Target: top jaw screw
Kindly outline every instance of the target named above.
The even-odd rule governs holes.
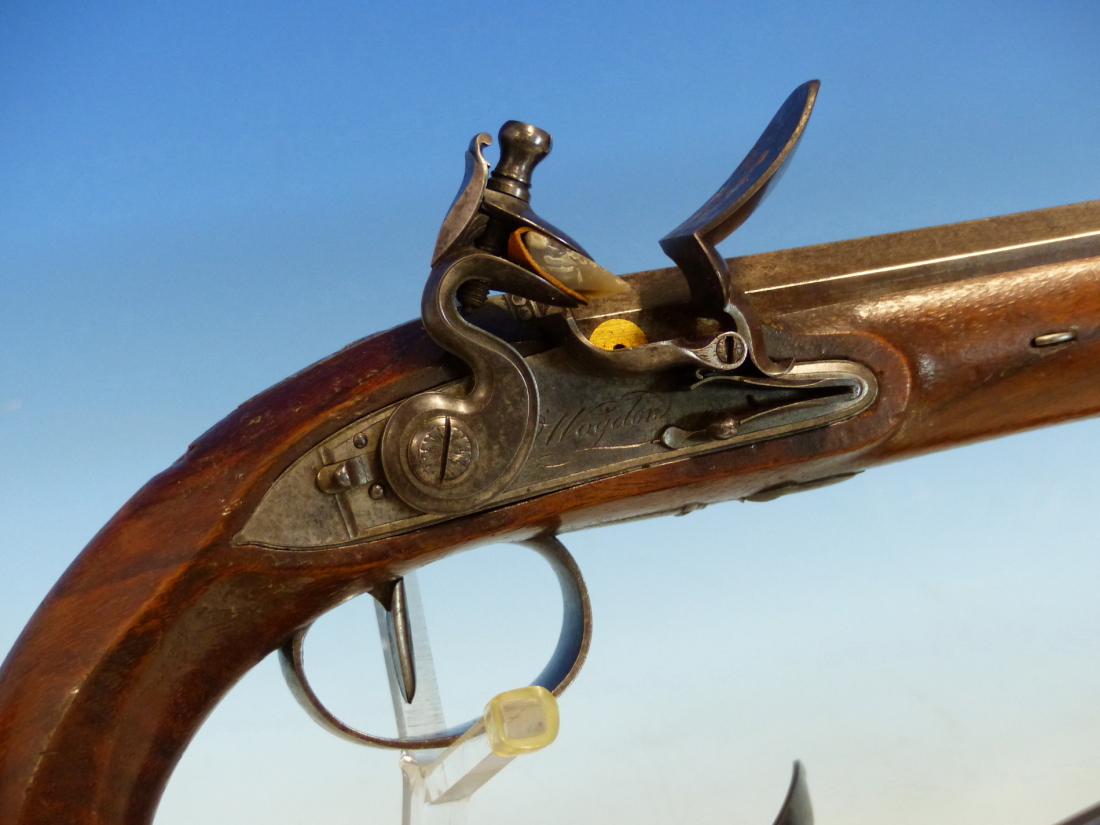
[[[530,201],[530,187],[532,170],[551,152],[552,140],[550,134],[532,125],[513,120],[505,123],[499,131],[500,159],[486,184],[488,188],[513,197],[525,203]],[[490,287],[484,280],[472,279],[460,286],[456,297],[463,308],[468,311],[478,310],[487,303]],[[503,247],[507,236],[512,227],[505,223],[490,220],[490,224],[483,234],[480,245],[486,248]]]
[[[487,303],[489,297],[490,287],[486,281],[476,278],[467,281],[460,286],[456,294],[457,300],[466,311],[473,311],[479,309]]]
[[[534,167],[551,152],[552,140],[550,134],[532,125],[516,121],[508,121],[501,128],[498,135],[501,154],[500,159],[493,171],[487,185],[491,189],[513,196],[525,202],[529,201],[531,176]]]

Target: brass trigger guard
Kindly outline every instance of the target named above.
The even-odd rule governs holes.
[[[518,543],[539,553],[551,566],[559,582],[563,601],[563,614],[561,630],[556,647],[548,663],[532,683],[547,689],[556,697],[561,695],[577,676],[586,658],[590,644],[592,620],[588,592],[577,562],[555,536],[544,536]],[[472,720],[430,736],[405,738],[393,738],[378,736],[361,731],[341,721],[321,702],[306,677],[304,666],[304,643],[313,622],[297,630],[278,651],[282,672],[294,697],[311,718],[328,731],[346,740],[369,746],[406,750],[430,749],[447,747],[479,720]]]

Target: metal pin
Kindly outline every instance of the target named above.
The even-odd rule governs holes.
[[[326,465],[319,470],[317,476],[317,485],[324,493],[335,494],[372,482],[370,471],[363,457],[358,456],[351,459],[332,464]]]
[[[735,436],[738,432],[739,422],[737,418],[733,416],[725,416],[710,423],[706,429],[706,433],[711,437],[718,440],[727,440]]]
[[[1031,343],[1033,347],[1041,348],[1071,342],[1077,339],[1076,331],[1069,330],[1064,331],[1040,335],[1032,339]]]
[[[411,705],[416,691],[416,679],[414,654],[408,607],[403,579],[397,579],[386,615],[386,621],[396,665],[396,675],[406,702]]]

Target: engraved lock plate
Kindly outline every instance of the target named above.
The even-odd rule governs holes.
[[[498,506],[627,471],[814,428],[853,417],[873,403],[877,387],[871,371],[847,361],[800,363],[789,374],[790,387],[764,386],[740,379],[709,380],[690,389],[676,374],[588,375],[580,372],[560,349],[525,358],[540,388],[537,430],[529,458],[514,480],[488,506]],[[452,517],[416,511],[388,489],[377,448],[394,405],[350,424],[301,457],[278,478],[234,541],[283,548],[317,548],[393,535]],[[362,458],[374,483],[324,493],[317,477],[327,465]],[[429,472],[443,472],[430,443],[423,448]],[[456,382],[436,392],[460,393],[463,382]]]

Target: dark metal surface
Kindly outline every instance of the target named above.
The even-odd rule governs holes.
[[[507,193],[487,189],[484,195],[482,207],[486,215],[503,219],[508,230],[524,226],[540,231],[554,238],[587,257],[591,257],[580,244],[566,233],[534,212],[527,202]]]
[[[404,578],[396,580],[388,595],[389,599],[388,604],[384,604],[386,616],[386,626],[389,643],[396,664],[395,674],[405,702],[411,704],[416,694],[417,683],[416,672],[415,651]]]
[[[498,135],[501,155],[488,183],[488,187],[528,202],[530,196],[531,174],[536,165],[548,155],[553,147],[550,134],[532,125],[516,121],[507,121],[501,128]]]
[[[507,235],[517,227],[524,226],[542,231],[581,253],[586,254],[578,243],[552,224],[536,214],[529,205],[531,174],[534,168],[552,149],[551,135],[536,127],[515,121],[507,121],[500,131],[501,158],[491,177],[482,150],[493,143],[488,133],[480,133],[472,139],[466,153],[464,178],[457,194],[441,226],[432,257],[433,267],[464,246],[478,245],[496,253],[502,252]]]
[[[578,565],[561,542],[554,536],[543,536],[521,543],[544,557],[553,570],[560,586],[563,603],[562,625],[557,643],[548,663],[532,683],[545,688],[559,697],[576,677],[582,667],[590,646],[592,625],[589,596]],[[430,749],[448,746],[478,720],[473,720],[430,735],[408,738],[381,737],[361,731],[341,721],[327,708],[314,691],[305,674],[304,641],[312,624],[295,632],[279,650],[282,672],[294,697],[314,720],[328,731],[346,740],[370,746],[407,750]],[[415,662],[407,611],[403,610],[402,586],[399,579],[383,604],[393,618],[391,642],[398,652],[399,670],[415,674]],[[415,675],[411,683],[405,680],[402,685],[407,701],[411,702],[415,686]]]
[[[487,133],[480,133],[472,139],[466,154],[466,163],[464,179],[455,198],[440,228],[431,261],[433,267],[453,252],[461,244],[479,212],[488,177],[488,163],[482,155],[482,149],[490,145],[493,141]]]
[[[679,226],[660,240],[662,248],[674,260],[688,255],[687,249],[718,244],[744,223],[760,204],[764,194],[778,179],[778,175],[789,160],[803,133],[814,104],[820,83],[814,79],[803,84],[793,91],[777,112],[753,147],[730,176],[708,201]],[[707,299],[708,304],[723,303],[729,285],[725,280],[719,283],[698,278],[693,273],[687,275],[693,289]]]
[[[640,467],[663,464],[694,455],[744,446],[850,418],[865,410],[876,398],[877,384],[871,372],[850,362],[814,362],[796,365],[786,380],[710,376],[689,383],[673,372],[604,374],[579,370],[566,353],[557,349],[528,357],[525,362],[538,389],[535,428],[525,452],[529,456],[510,484],[494,496],[494,507]],[[442,520],[447,516],[426,514],[394,495],[374,500],[362,486],[334,496],[320,493],[313,481],[324,454],[344,460],[361,455],[377,478],[382,477],[385,445],[391,429],[392,406],[350,424],[293,463],[275,482],[235,541],[291,549],[309,549],[399,533]],[[367,432],[371,444],[384,429],[382,463],[376,450],[359,451],[353,444],[356,434]],[[454,400],[464,384],[460,382],[420,396]],[[707,432],[707,427],[731,417],[737,420],[735,435]],[[676,443],[671,428],[682,430],[687,437]]]
[[[368,484],[373,480],[366,463],[360,456],[324,466],[317,472],[317,486],[323,492],[330,494],[335,494],[351,488]],[[357,442],[361,439],[357,436],[352,442]],[[365,448],[365,439],[363,444]]]
[[[454,260],[446,260],[433,269],[425,289],[422,311],[425,328],[438,344],[462,359],[471,369],[474,384],[468,393],[458,396],[436,392],[419,395],[403,403],[394,412],[382,437],[381,456],[387,485],[408,504],[427,513],[460,513],[474,510],[490,502],[518,473],[530,450],[538,408],[538,390],[527,365],[512,346],[465,321],[455,302],[461,284],[473,279],[486,281],[494,287],[547,303],[568,304],[574,301],[542,278],[496,256],[474,252]],[[439,484],[426,477],[413,443],[426,436],[440,418],[461,429],[475,459],[461,476]]]
[[[800,761],[795,761],[792,778],[786,798],[776,819],[774,825],[813,825],[814,818],[805,776],[805,770]]]
[[[781,170],[790,159],[803,133],[815,101],[820,82],[814,80],[801,85],[789,96],[753,147],[730,177],[706,203],[681,225],[660,240],[662,248],[677,265],[686,278],[697,310],[708,317],[728,316],[737,331],[748,340],[750,360],[765,374],[778,375],[784,368],[773,362],[766,352],[760,321],[742,289],[734,281],[725,262],[715,246],[745,221],[759,205],[772,184],[778,181]]]
[[[599,369],[621,372],[651,372],[678,368],[685,369],[735,370],[744,364],[748,354],[748,347],[744,338],[736,332],[728,331],[698,340],[680,338],[655,341],[638,346],[614,350],[608,350],[595,346],[581,330],[572,314],[554,314],[549,316],[549,323],[558,329],[563,343],[579,360]]]
[[[1074,815],[1067,819],[1061,821],[1056,825],[1100,825],[1100,803],[1093,806]]]

